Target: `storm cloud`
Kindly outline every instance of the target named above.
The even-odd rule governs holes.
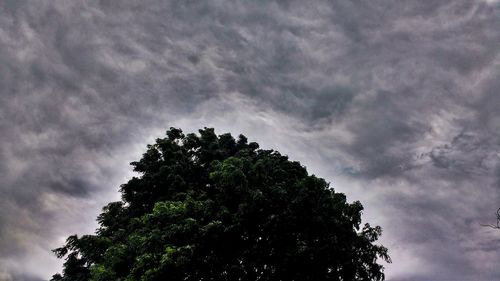
[[[189,133],[205,126],[214,126],[218,133],[243,133],[267,148],[274,148],[305,164],[310,172],[327,179],[337,191],[347,193],[349,200],[360,200],[366,208],[364,219],[385,229],[381,242],[389,248],[393,261],[386,268],[387,280],[500,280],[500,232],[479,225],[494,222],[494,212],[500,205],[500,2],[491,0],[370,1],[366,0],[310,1],[4,1],[0,6],[0,261],[0,280],[43,280],[60,270],[60,263],[49,250],[61,245],[67,235],[90,233],[96,228],[95,217],[106,202],[119,199],[118,187],[132,175],[128,162],[138,159],[146,144],[163,135],[168,126],[179,126]]]

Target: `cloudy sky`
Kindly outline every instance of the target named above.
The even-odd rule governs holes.
[[[36,1],[0,0],[0,280],[19,281],[45,280],[60,269],[61,263],[49,250],[61,245],[69,234],[93,233],[96,217],[104,203],[119,199],[118,187],[132,175],[128,162],[138,159],[147,145],[173,125],[189,133],[208,125],[218,132],[242,133],[265,148],[274,148],[307,166],[310,172],[327,179],[337,191],[347,193],[349,200],[360,200],[365,206],[364,220],[384,227],[381,242],[389,248],[393,263],[386,266],[388,281],[432,280],[500,280],[500,231],[479,226],[495,222],[494,213],[500,204],[500,2],[493,0],[374,1],[370,0],[300,1]]]

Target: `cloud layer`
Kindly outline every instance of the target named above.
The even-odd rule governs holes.
[[[190,132],[204,126],[215,126],[218,132],[243,133],[267,147],[275,148],[304,163],[311,172],[330,180],[336,189],[349,195],[350,200],[361,200],[366,207],[365,219],[385,229],[383,241],[390,249],[394,263],[386,267],[388,280],[484,280],[500,278],[500,232],[478,226],[492,221],[500,200],[500,94],[500,49],[500,7],[498,1],[354,1],[340,0],[312,4],[305,1],[147,1],[87,1],[75,3],[64,1],[7,1],[0,5],[0,98],[0,209],[0,280],[40,280],[58,271],[61,263],[51,256],[50,249],[59,246],[68,234],[93,232],[95,216],[104,203],[118,199],[117,187],[132,174],[127,164],[140,156],[145,144],[162,135],[168,126],[179,126]]]

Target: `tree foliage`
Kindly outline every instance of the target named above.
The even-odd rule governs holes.
[[[377,263],[379,258],[390,261],[385,247],[373,244],[381,233],[381,227],[361,226],[362,205],[358,202],[348,203],[344,194],[337,193],[322,179],[308,174],[304,167],[275,151],[259,149],[258,143],[250,142],[241,134],[236,141],[229,133],[217,136],[212,128],[199,129],[199,134],[183,134],[180,129],[170,128],[165,138],[157,139],[155,144],[149,145],[141,160],[131,163],[139,177],[134,177],[121,186],[122,201],[109,203],[98,217],[99,227],[94,235],[70,236],[64,246],[53,251],[60,258],[65,258],[63,272],[53,276],[52,281],[165,280],[243,280],[253,281],[258,280],[384,280],[383,267]]]

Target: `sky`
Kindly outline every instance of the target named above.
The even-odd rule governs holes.
[[[94,233],[96,216],[107,202],[119,200],[119,186],[133,175],[129,162],[138,160],[146,147],[173,125],[191,133],[202,127],[214,127],[217,133],[245,134],[251,141],[257,141],[262,147],[275,149],[307,166],[309,172],[326,179],[336,191],[345,193],[350,201],[360,200],[365,207],[363,221],[384,228],[380,243],[388,247],[393,263],[386,265],[386,278],[391,281],[444,280],[500,280],[500,231],[480,225],[495,222],[495,212],[500,206],[500,1],[490,0],[452,0],[400,1],[390,0],[274,1],[153,1],[60,1],[0,0],[0,218],[0,281],[41,281],[61,270],[61,263],[49,250],[61,246],[68,235]]]

